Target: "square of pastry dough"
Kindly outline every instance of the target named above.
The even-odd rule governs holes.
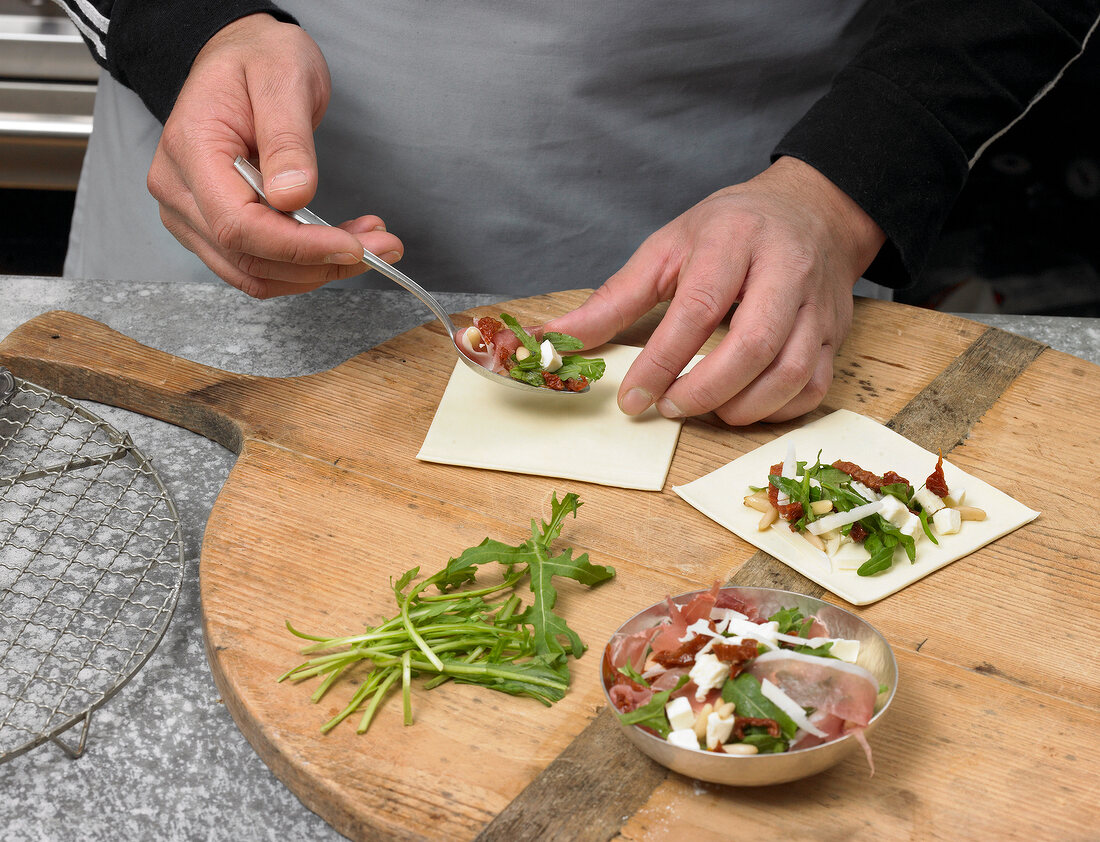
[[[583,481],[632,489],[659,491],[663,488],[683,422],[662,417],[653,407],[636,417],[627,416],[618,409],[616,398],[622,380],[641,348],[608,344],[585,355],[604,358],[606,374],[585,393],[562,397],[541,389],[520,390],[496,386],[457,361],[417,458],[425,461]]]
[[[965,491],[964,504],[986,511],[985,521],[965,521],[957,534],[937,535],[938,546],[921,533],[917,540],[915,562],[910,563],[900,548],[890,569],[867,577],[856,574],[859,558],[843,563],[816,549],[781,520],[764,531],[758,531],[761,513],[743,504],[744,497],[752,493],[750,487],[766,487],[770,467],[785,461],[789,446],[794,445],[795,459],[813,464],[820,454],[823,465],[844,459],[881,476],[885,471],[895,470],[919,490],[934,469],[938,457],[876,421],[848,410],[839,410],[775,439],[693,482],[672,488],[678,495],[713,520],[850,603],[857,605],[870,604],[977,550],[1036,518],[1040,514],[944,459],[943,474],[950,492]],[[866,558],[868,553],[857,545],[850,545]]]

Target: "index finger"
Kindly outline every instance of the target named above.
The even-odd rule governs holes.
[[[682,377],[676,380],[658,402],[658,411],[669,417],[688,417],[718,409],[748,388],[785,353],[794,360],[815,358],[821,344],[819,334],[808,328],[794,335],[801,302],[780,288],[781,275],[776,274],[772,283],[760,282],[751,285],[732,316],[729,332],[714,350]],[[784,378],[777,375],[769,385],[774,394],[757,396],[761,404],[778,401],[773,409],[781,406],[804,386],[805,382],[798,383],[792,394],[779,395]]]
[[[320,265],[330,262],[333,255],[346,254],[357,260],[362,254],[362,245],[353,234],[335,227],[303,224],[268,206],[233,166],[236,155],[234,150],[211,153],[190,189],[213,243],[224,252],[248,255],[266,260],[305,265]]]
[[[731,308],[743,285],[748,257],[742,249],[730,253],[726,248],[716,245],[698,247],[684,267],[667,311],[624,378],[618,396],[620,409],[629,416],[639,414],[660,398],[677,379]],[[699,396],[706,402],[708,396]],[[695,382],[707,382],[696,378]]]

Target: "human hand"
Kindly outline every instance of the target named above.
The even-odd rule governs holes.
[[[686,417],[713,411],[729,425],[787,420],[818,406],[832,381],[832,358],[851,326],[853,286],[886,240],[883,231],[852,200],[816,170],[798,159],[781,158],[764,172],[745,183],[716,192],[650,236],[620,270],[603,284],[581,307],[544,325],[543,329],[572,334],[590,348],[607,341],[663,301],[670,301],[667,312],[625,377],[618,393],[619,408],[628,415],[639,414],[655,402],[660,413],[668,417]],[[736,302],[727,336],[688,373],[680,374]]]
[[[354,276],[367,268],[358,260],[364,247],[391,263],[399,260],[404,247],[376,215],[362,216],[336,227],[303,225],[265,206],[232,166],[236,156],[258,156],[269,203],[282,211],[302,208],[313,198],[318,180],[313,136],[328,103],[331,87],[327,65],[315,42],[297,26],[281,23],[266,14],[254,14],[231,23],[212,37],[198,54],[164,128],[148,177],[148,188],[159,203],[163,225],[184,245],[227,282],[257,299],[309,291],[335,279]]]

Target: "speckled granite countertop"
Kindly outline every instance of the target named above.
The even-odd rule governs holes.
[[[163,641],[137,676],[93,715],[85,755],[74,761],[49,742],[0,766],[0,837],[8,842],[35,840],[97,842],[101,840],[322,840],[343,838],[307,809],[271,773],[249,746],[220,702],[203,653],[198,588],[198,554],[206,519],[234,461],[234,455],[208,440],[179,428],[110,407],[90,405],[91,410],[131,435],[138,448],[151,458],[179,508],[188,560],[179,604]],[[404,291],[325,290],[311,295],[256,302],[223,285],[81,282],[45,278],[0,276],[0,337],[41,312],[62,308],[99,320],[145,344],[222,369],[269,376],[287,376],[325,370],[374,345],[429,320],[430,314]],[[1053,347],[1100,364],[1100,319],[967,315],[973,319],[1037,339]],[[440,297],[451,312],[494,301],[493,295],[454,294]]]

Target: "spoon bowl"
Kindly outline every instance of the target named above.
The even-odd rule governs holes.
[[[360,260],[411,293],[427,306],[443,326],[461,361],[472,370],[496,384],[529,392],[536,390],[562,396],[583,394],[589,390],[587,386],[581,391],[542,389],[517,381],[508,376],[492,372],[468,356],[461,347],[458,340],[459,329],[438,300],[429,292],[402,272],[390,265],[364,247]],[[260,171],[242,156],[237,156],[234,165],[237,170],[262,199],[267,200]],[[281,212],[303,224],[330,226],[327,222],[307,208]]]

